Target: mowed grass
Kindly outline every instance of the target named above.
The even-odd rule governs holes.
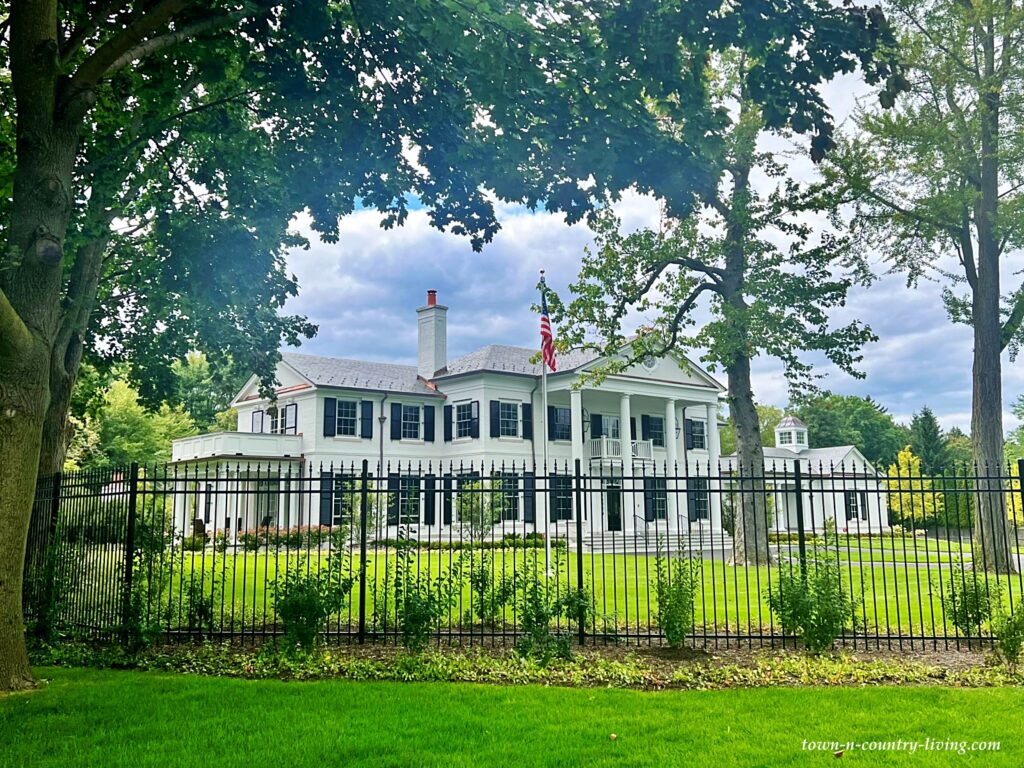
[[[608,766],[777,766],[836,765],[831,748],[808,752],[804,741],[875,746],[898,741],[920,743],[916,751],[846,748],[844,765],[1017,766],[1024,762],[1019,718],[1012,715],[1020,706],[1018,689],[953,689],[932,687],[788,688],[645,692],[628,690],[399,683],[252,681],[152,673],[47,668],[36,672],[50,683],[42,690],[0,698],[0,766],[103,766],[107,768],[157,766],[351,766]],[[964,743],[965,755],[953,750],[925,750],[925,740]],[[999,742],[998,750],[970,751],[978,742]]]
[[[843,578],[851,584],[858,608],[870,634],[896,632],[930,635],[944,633],[942,600],[938,582],[949,574],[947,561],[917,559],[909,553],[893,562],[892,552],[886,552],[884,562],[866,552],[840,552],[839,560]],[[290,567],[313,569],[326,567],[327,552],[298,553],[284,549],[267,553],[183,553],[175,559],[170,593],[180,594],[190,580],[209,591],[210,574],[215,573],[214,606],[224,625],[230,625],[233,612],[236,627],[266,620],[273,623],[273,595],[270,586],[279,573]],[[700,585],[696,597],[697,626],[734,632],[779,631],[769,609],[765,592],[778,581],[780,569],[795,568],[796,552],[783,553],[782,562],[770,568],[733,566],[722,560],[702,560]],[[654,556],[621,554],[583,554],[583,584],[593,596],[596,615],[591,628],[600,631],[644,632],[657,625],[656,566]],[[394,552],[367,555],[367,613],[371,626],[376,615],[378,626],[393,626],[393,607],[387,603],[386,570],[396,562]],[[503,575],[521,577],[543,562],[543,553],[536,550],[487,551],[488,571],[494,580]],[[421,573],[439,576],[459,560],[459,551],[421,551],[413,556],[413,567]],[[472,588],[467,579],[445,625],[459,626],[473,606]],[[990,577],[993,591],[998,580],[1006,602],[1012,593],[1015,605],[1020,602],[1023,587],[1019,576]],[[572,552],[557,562],[562,585],[577,585],[577,555]],[[360,598],[357,584],[345,609],[334,621],[344,626],[358,620]],[[511,602],[501,610],[500,623],[510,626],[519,622],[515,605]],[[359,569],[357,555],[349,563],[354,573]],[[954,628],[947,623],[944,630],[953,635]]]

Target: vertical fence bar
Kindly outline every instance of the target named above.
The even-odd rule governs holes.
[[[131,618],[131,598],[133,582],[134,554],[134,545],[137,510],[139,465],[134,461],[130,467],[129,482],[128,513],[125,543],[125,571],[122,616],[122,634],[126,641]]]
[[[803,502],[802,470],[800,461],[798,457],[794,464],[794,474],[795,496],[796,511],[798,534],[798,547],[801,575],[802,579],[806,580],[807,572],[806,533],[805,528]]]
[[[365,644],[366,622],[367,565],[367,542],[369,502],[368,497],[369,489],[368,460],[363,458],[361,476],[360,509],[360,562],[359,585],[360,601],[358,623],[358,644]]]
[[[583,600],[584,579],[583,546],[583,503],[581,461],[578,457],[575,461],[574,473],[575,477],[575,519],[577,552],[576,563],[577,586],[579,593],[578,639],[581,648],[584,644],[585,640],[587,610]]]

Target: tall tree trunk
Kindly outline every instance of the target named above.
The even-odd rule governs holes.
[[[0,408],[0,638],[0,690],[19,689],[32,683],[26,650],[22,599],[25,552],[37,475],[43,423],[50,398],[49,381],[52,352],[59,332],[64,245],[73,198],[72,175],[78,142],[78,111],[89,94],[72,94],[67,101],[59,97],[55,4],[25,2],[13,4],[9,30],[12,84],[16,105],[16,163],[9,233],[0,260]]]
[[[739,355],[727,367],[728,399],[731,416],[736,430],[737,469],[740,480],[739,499],[735,525],[732,562],[736,564],[768,564],[772,562],[768,539],[767,496],[763,450],[760,431],[760,424],[752,391],[750,376],[750,360],[745,356]]]
[[[985,24],[979,28],[984,58],[985,86],[982,90],[979,109],[981,161],[980,186],[975,204],[975,223],[978,239],[978,260],[972,298],[972,319],[974,338],[972,385],[972,437],[974,457],[981,477],[1000,474],[1003,461],[1003,440],[1001,374],[1002,329],[999,263],[1000,251],[996,229],[999,201],[999,138],[1000,90],[992,85],[997,82],[995,27],[990,15]],[[998,573],[1013,573],[1017,570],[1004,509],[1003,486],[999,480],[978,480],[974,519],[975,567]]]

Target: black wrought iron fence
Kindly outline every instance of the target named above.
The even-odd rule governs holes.
[[[1024,595],[1024,496],[1020,481],[1024,461],[990,473],[967,467],[934,476],[879,475],[861,466],[809,466],[803,461],[780,461],[752,471],[731,465],[672,468],[646,463],[625,474],[615,465],[433,464],[376,466],[370,463],[318,466],[277,461],[125,468],[69,473],[39,480],[26,562],[25,610],[33,630],[102,639],[273,638],[283,630],[279,597],[286,574],[344,573],[347,592],[321,628],[326,637],[354,642],[398,641],[408,636],[412,593],[430,601],[429,633],[433,642],[514,643],[535,612],[537,595],[549,596],[551,628],[584,643],[686,643],[762,646],[809,639],[807,610],[831,615],[843,645],[877,647],[972,647],[989,642],[994,619],[1017,609]]]

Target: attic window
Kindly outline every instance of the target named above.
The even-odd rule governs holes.
[[[796,440],[797,444],[802,445],[807,445],[807,434],[805,430],[801,430],[796,433]]]
[[[778,436],[780,445],[788,445],[793,443],[793,432],[789,431],[781,431]]]

